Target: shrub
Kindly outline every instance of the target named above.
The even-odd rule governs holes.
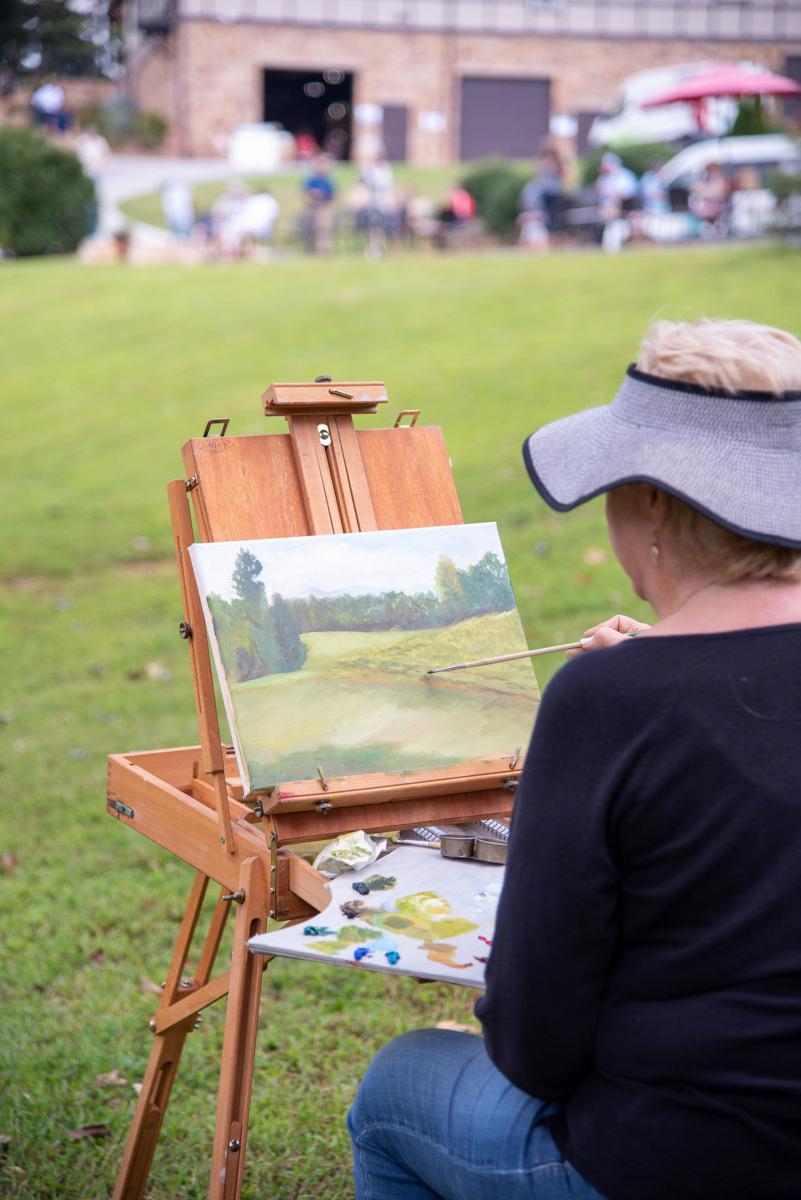
[[[780,203],[792,195],[801,195],[801,173],[793,173],[776,170],[769,175],[768,186]]]
[[[6,251],[20,256],[71,253],[91,230],[96,204],[94,187],[75,155],[52,145],[40,136],[27,129],[0,127],[0,245]]]
[[[656,164],[662,165],[678,153],[678,147],[665,143],[645,143],[615,146],[610,149],[621,158],[624,165],[639,177],[650,167]],[[589,186],[595,182],[598,177],[601,159],[610,147],[599,147],[588,152],[581,161],[580,178],[582,186]]]
[[[500,237],[510,237],[515,231],[521,191],[529,175],[521,166],[501,158],[491,158],[478,163],[462,180],[462,185],[475,199],[478,214],[489,231]]]
[[[134,138],[143,149],[157,149],[163,141],[167,131],[167,123],[164,117],[159,113],[150,111],[137,111],[134,123]]]
[[[741,98],[738,107],[738,113],[730,132],[730,136],[760,136],[771,133],[783,132],[783,126],[779,123],[770,120],[766,117],[762,103],[761,97],[757,96],[752,99],[746,98]]]
[[[161,145],[167,130],[167,122],[161,114],[146,110],[137,110],[132,102],[123,97],[117,97],[111,103],[86,105],[78,114],[82,128],[95,127],[116,150],[134,141],[143,149],[152,150]]]

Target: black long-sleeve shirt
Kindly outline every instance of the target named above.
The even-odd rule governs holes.
[[[552,1134],[568,1161],[610,1200],[799,1200],[801,1196],[801,624],[723,633],[641,638],[566,663],[546,689],[518,791],[506,874],[483,998],[476,1003],[491,1060],[516,1086],[535,1096],[562,1101],[562,1112],[551,1121]]]

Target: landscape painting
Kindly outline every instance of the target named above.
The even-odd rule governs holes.
[[[426,675],[429,668],[525,650],[526,646],[496,525],[490,523],[392,531],[194,544],[190,551],[246,793],[268,790],[283,782],[315,778],[319,766],[327,777],[432,769],[492,755],[510,754],[528,743],[539,696],[531,662],[526,659],[440,675]]]

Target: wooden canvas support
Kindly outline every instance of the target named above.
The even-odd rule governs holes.
[[[256,804],[244,800],[233,755],[221,744],[208,639],[188,551],[194,540],[213,541],[460,524],[462,516],[441,431],[413,424],[373,430],[355,429],[352,416],[372,412],[387,400],[384,384],[319,381],[312,384],[275,384],[263,396],[265,414],[286,417],[290,433],[244,437],[206,436],[190,440],[183,449],[186,478],[170,483],[168,494],[183,603],[182,633],[189,649],[200,738],[200,746],[110,756],[107,801],[109,813],[190,864],[196,871],[158,1010],[150,1023],[154,1042],[113,1195],[115,1200],[142,1200],[183,1045],[203,1007],[228,996],[208,1200],[239,1200],[242,1186],[264,959],[248,954],[247,939],[265,929],[269,914],[281,920],[301,920],[326,907],[329,897],[322,876],[288,847],[361,828],[371,832],[439,821],[455,822],[509,814],[521,765],[513,753],[436,773],[412,772],[401,781],[391,775],[353,776],[324,791],[319,781],[287,783]],[[209,881],[221,886],[193,976],[185,974]],[[230,908],[236,908],[230,969],[211,977]]]

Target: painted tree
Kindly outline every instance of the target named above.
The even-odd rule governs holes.
[[[467,608],[463,582],[460,572],[451,558],[443,553],[439,558],[435,573],[435,583],[436,591],[442,607],[442,615],[446,620],[451,621],[457,620],[467,614]]]
[[[306,658],[307,650],[300,637],[300,632],[291,609],[281,595],[277,593],[272,596],[270,609],[276,643],[283,671],[299,670]]]
[[[460,574],[467,608],[470,613],[476,615],[493,611],[508,611],[515,607],[514,597],[505,566],[495,553],[487,552],[479,561]]]

